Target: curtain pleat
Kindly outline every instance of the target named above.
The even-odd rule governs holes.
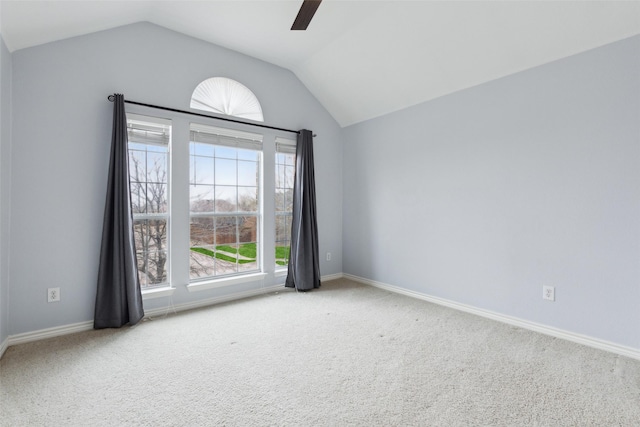
[[[128,324],[134,325],[140,321],[144,315],[141,291],[138,278],[129,183],[127,140],[127,125],[123,95],[116,93],[114,103],[112,141],[102,237],[94,320],[94,328],[116,328]]]
[[[313,144],[313,133],[308,130],[302,130],[298,135],[296,149],[296,167],[293,197],[293,208],[290,253],[287,277],[284,286],[294,288],[299,291],[306,291],[320,287],[319,257],[317,223],[314,167]]]

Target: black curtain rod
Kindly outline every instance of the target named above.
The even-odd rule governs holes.
[[[220,120],[236,123],[270,129],[299,134],[301,132],[284,128],[277,127],[256,123],[249,122],[228,118],[209,115],[188,111],[171,108],[127,100],[125,99],[125,103],[137,105],[174,112]],[[112,103],[115,99],[115,95],[110,95],[106,98]]]

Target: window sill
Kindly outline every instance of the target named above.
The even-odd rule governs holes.
[[[201,282],[197,282],[187,285],[188,292],[191,292],[224,287],[238,284],[262,280],[268,275],[265,273],[256,273],[239,276],[231,277]]]
[[[286,277],[288,273],[288,269],[286,268],[282,269],[279,269],[274,272],[274,277],[278,278],[282,277]]]
[[[155,289],[143,290],[142,295],[143,300],[145,300],[173,295],[175,288],[168,286],[170,287],[164,287]]]

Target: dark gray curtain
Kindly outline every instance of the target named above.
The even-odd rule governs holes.
[[[301,291],[306,291],[320,287],[319,257],[314,169],[313,142],[312,132],[308,130],[302,130],[298,135],[296,149],[296,167],[293,198],[293,211],[290,252],[288,271],[285,286]]]
[[[134,325],[144,317],[141,291],[138,278],[129,183],[127,126],[123,95],[117,93],[114,100],[112,140],[107,193],[105,208],[94,320],[94,329],[120,327],[128,323]]]

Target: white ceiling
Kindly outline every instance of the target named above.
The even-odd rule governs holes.
[[[640,33],[640,1],[481,1],[439,1],[421,0],[409,1],[323,0],[307,31],[289,31],[302,0],[214,1],[168,0],[162,1],[16,1],[0,0],[0,31],[10,51],[136,22],[147,21],[252,56],[292,70],[341,125],[345,126],[372,118]]]

